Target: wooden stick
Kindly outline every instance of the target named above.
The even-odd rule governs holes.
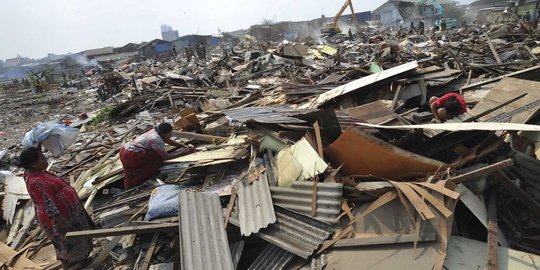
[[[133,234],[137,234],[157,232],[164,231],[175,231],[178,227],[178,223],[165,223],[161,224],[155,224],[149,225],[133,226],[112,228],[92,230],[76,231],[66,233],[66,239],[71,239],[92,238],[114,236]]]
[[[159,232],[155,232],[153,237],[150,247],[149,247],[145,256],[144,259],[142,266],[141,265],[140,270],[148,270],[153,255],[155,250],[159,235]]]
[[[495,47],[492,42],[489,36],[486,34],[485,36],[488,44],[490,48],[490,49],[494,56],[498,64],[502,63],[502,61],[495,48]]]
[[[487,249],[488,247],[487,253],[488,255],[487,270],[498,270],[498,262],[497,253],[498,249],[497,230],[497,217],[496,196],[496,192],[497,191],[493,190],[490,195],[489,199],[488,208],[488,230]]]
[[[470,172],[453,177],[451,180],[452,181],[457,184],[464,182],[464,181],[476,179],[480,176],[492,173],[503,169],[509,167],[513,165],[513,163],[511,159],[507,159],[487,166]]]
[[[317,121],[316,121],[313,126],[314,127],[316,140],[318,153],[322,160],[323,159],[324,159],[323,149],[321,135],[320,131],[320,127]]]

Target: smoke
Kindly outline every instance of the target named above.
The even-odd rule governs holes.
[[[80,55],[76,55],[72,56],[75,61],[80,65],[83,67],[96,67],[101,68],[101,66],[97,60],[95,59],[89,59],[84,55],[78,54]]]

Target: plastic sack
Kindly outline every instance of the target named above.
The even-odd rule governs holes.
[[[179,185],[164,185],[158,187],[153,190],[151,197],[149,201],[147,215],[146,213],[145,220],[148,221],[162,217],[167,217],[174,216],[178,214],[178,197],[180,191],[186,189],[186,187]]]
[[[72,145],[76,140],[79,130],[79,129],[66,126],[60,124],[41,123],[37,127],[26,133],[22,142],[23,150],[32,147],[37,147],[40,142],[54,157],[58,157],[62,155],[68,147]]]

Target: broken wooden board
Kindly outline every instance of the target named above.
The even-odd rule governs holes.
[[[385,80],[397,75],[410,71],[417,68],[419,64],[415,61],[412,61],[375,74],[369,75],[337,87],[320,95],[310,104],[306,104],[306,108],[316,108],[322,106],[328,102],[352,93],[356,91],[366,87],[372,84]],[[304,109],[304,106],[300,107]]]
[[[165,161],[164,163],[188,163],[192,162],[199,163],[206,163],[221,160],[235,159],[237,160],[241,158],[248,153],[249,147],[236,147],[232,146],[220,149],[205,151],[196,152],[188,155]]]
[[[471,111],[472,114],[478,114],[503,103],[522,94],[527,93],[527,96],[520,99],[480,118],[480,120],[485,121],[501,114],[511,112],[517,109],[524,110],[512,116],[511,117],[510,123],[525,123],[532,115],[536,113],[540,106],[537,106],[533,108],[525,108],[526,105],[536,101],[540,100],[540,82],[506,77],[502,79]]]
[[[343,164],[342,171],[346,176],[351,175],[371,175],[398,180],[410,176],[414,176],[425,175],[436,172],[439,168],[445,168],[447,164],[424,157],[401,149],[372,136],[357,130],[349,129],[342,134],[336,141],[325,149],[325,153],[335,166],[339,166]]]
[[[486,269],[487,257],[487,244],[479,241],[457,236],[450,236],[447,254],[444,266],[448,269]],[[498,270],[511,270],[516,269],[525,270],[529,269],[534,270],[538,269],[538,263],[540,260],[540,256],[503,247],[498,247],[497,257],[498,259]]]
[[[15,269],[44,269],[34,262],[22,255],[18,255],[20,254],[6,245],[0,241],[0,266],[3,270],[5,266],[9,266]]]
[[[378,124],[389,121],[396,118],[396,114],[380,101],[376,101],[371,103],[347,109],[345,111],[348,115],[354,118],[359,119],[371,124]]]

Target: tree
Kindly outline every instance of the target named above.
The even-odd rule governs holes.
[[[267,26],[275,24],[275,22],[271,19],[264,18],[261,22],[261,24]]]

